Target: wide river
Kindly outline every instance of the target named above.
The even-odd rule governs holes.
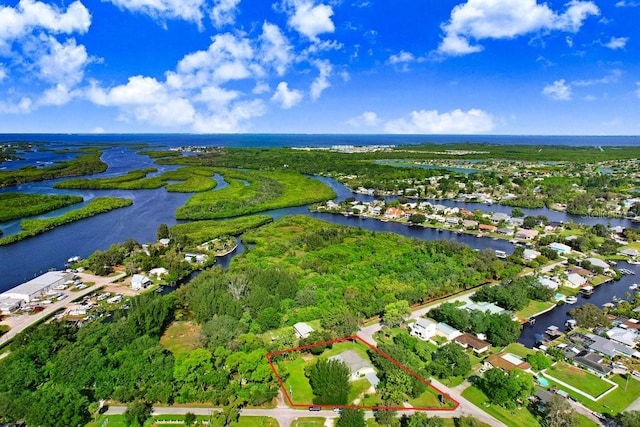
[[[134,202],[132,206],[116,210],[57,228],[44,234],[9,245],[0,247],[0,293],[53,268],[62,268],[66,260],[72,256],[86,257],[95,251],[106,249],[112,244],[131,238],[143,243],[155,241],[157,226],[162,223],[172,225],[178,223],[174,218],[174,211],[187,201],[191,194],[169,193],[163,189],[126,191],[114,190],[58,190],[53,188],[54,180],[1,189],[0,192],[16,192],[50,194],[69,194],[82,195],[86,200],[105,195],[132,198]],[[300,214],[322,219],[331,223],[359,227],[381,232],[391,232],[418,239],[428,240],[439,239],[451,239],[480,250],[487,248],[513,252],[513,245],[507,241],[484,238],[418,227],[409,227],[403,224],[329,214],[309,212],[307,205],[264,212],[276,219],[286,215]],[[132,170],[151,166],[159,168],[158,174],[173,167],[156,165],[146,156],[141,156],[124,147],[105,150],[102,158],[110,166],[106,172],[97,176],[113,176]],[[553,221],[584,223],[592,225],[599,222],[613,226],[631,227],[631,221],[611,218],[580,217],[544,209],[523,209],[526,215],[544,215]],[[525,326],[521,341],[529,346],[533,344],[535,334],[541,333],[550,324],[562,325],[566,317],[565,311],[587,301],[581,297],[577,305],[560,307],[540,317],[535,326]],[[599,287],[589,300],[600,305],[611,300],[612,296],[624,297],[635,276],[627,276],[620,281]],[[472,210],[511,213],[512,207],[450,201],[431,201],[448,206],[455,206]],[[315,177],[329,186],[337,193],[337,202],[351,196],[363,201],[373,200],[370,196],[356,195],[343,185],[331,178]],[[19,228],[19,220],[0,224],[5,235],[17,232]],[[218,190],[227,184],[218,176]],[[51,216],[58,215],[71,207],[47,214]],[[637,266],[624,266],[635,271]],[[230,257],[226,257],[224,264],[228,264]]]

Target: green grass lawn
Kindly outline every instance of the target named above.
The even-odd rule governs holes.
[[[448,404],[442,405],[439,400],[438,395],[436,391],[430,388],[429,387],[426,391],[416,398],[408,401],[412,406],[420,408],[437,408],[449,406]],[[454,402],[449,402],[450,405]]]
[[[462,396],[487,413],[491,415],[508,426],[520,427],[524,426],[531,427],[539,427],[540,425],[536,418],[525,408],[521,408],[511,411],[496,405],[488,404],[486,395],[474,386],[471,386],[463,391]]]
[[[167,329],[160,340],[160,344],[175,355],[188,352],[199,347],[200,347],[200,326],[192,322],[174,321]]]
[[[597,376],[576,367],[563,362],[559,362],[544,372],[596,398],[601,394],[610,389],[612,385],[604,381]]]
[[[611,280],[611,278],[607,276],[601,275],[599,275],[595,277],[591,279],[590,278],[590,283],[595,286],[599,285]]]
[[[510,343],[505,349],[506,352],[511,353],[520,357],[524,359],[530,354],[534,354],[536,352],[533,350],[529,349],[521,344],[517,343]]]
[[[354,351],[366,360],[370,360],[365,345],[361,344],[358,342],[343,341],[345,342],[341,342],[333,344],[332,348],[325,351],[320,355],[320,358],[328,358],[339,354],[345,351],[350,350]]]
[[[525,320],[536,314],[548,309],[551,307],[555,306],[555,302],[543,301],[531,300],[529,304],[523,310],[516,312],[517,318],[521,320]]]
[[[588,418],[584,415],[578,413],[576,414],[577,422],[577,427],[598,427],[597,423]]]
[[[597,401],[593,401],[566,388],[558,385],[558,388],[564,390],[571,396],[588,408],[595,412],[612,415],[622,412],[635,400],[640,397],[640,381],[636,380],[631,376],[628,381],[622,376],[616,375],[610,378],[614,382],[620,386]]]
[[[455,387],[463,383],[465,379],[465,377],[460,376],[457,376],[438,380],[447,387]]]
[[[305,418],[300,418],[292,422],[291,427],[324,427],[325,418],[319,417],[307,417]]]
[[[313,392],[308,380],[304,373],[304,369],[308,362],[299,357],[292,361],[284,361],[280,363],[288,372],[289,376],[285,382],[286,389],[294,403],[303,403],[305,404],[313,402]]]
[[[128,427],[125,421],[125,417],[122,415],[111,415],[107,416],[102,414],[95,422],[88,423],[85,427],[101,427],[107,420],[107,426],[112,427]]]
[[[365,378],[351,382],[351,389],[348,396],[348,400],[351,404],[358,396],[367,391],[371,387],[371,383]]]

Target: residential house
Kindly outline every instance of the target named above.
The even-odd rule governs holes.
[[[143,275],[139,274],[135,274],[132,276],[131,283],[131,288],[134,290],[140,290],[144,289],[152,283],[150,279],[147,277]]]
[[[436,326],[436,335],[443,337],[448,341],[451,341],[462,334],[460,331],[443,322],[439,322]]]
[[[463,227],[466,229],[474,229],[478,227],[478,222],[473,220],[463,220]]]
[[[161,239],[157,242],[162,246],[167,247],[170,243],[171,239],[167,238],[162,238],[164,239]]]
[[[638,250],[630,248],[626,248],[622,250],[618,252],[618,253],[622,255],[627,256],[634,258],[638,257],[640,254],[640,253]]]
[[[560,243],[556,242],[552,242],[552,243],[548,245],[549,248],[559,253],[560,254],[566,254],[570,253],[572,249],[570,246]]]
[[[376,387],[380,383],[372,364],[363,358],[354,351],[352,350],[347,350],[337,355],[327,359],[330,360],[336,360],[344,363],[349,368],[350,374],[350,381],[355,381],[363,377],[368,379],[372,386]]]
[[[185,261],[200,264],[204,264],[207,260],[207,255],[205,254],[193,253],[185,253],[184,257]]]
[[[296,334],[302,339],[307,338],[314,329],[306,323],[302,322],[299,322],[295,324],[294,323],[293,327]]]
[[[428,340],[432,338],[436,333],[436,322],[430,319],[423,318],[419,318],[417,321],[410,325],[410,335],[418,337],[424,340]]]
[[[167,269],[163,267],[158,267],[160,268],[156,268],[149,270],[149,275],[154,276],[159,279],[162,277],[166,276],[168,274],[168,270]]]
[[[541,253],[535,250],[531,249],[525,249],[523,252],[523,257],[525,261],[532,261],[536,259],[537,257],[541,255]]]
[[[501,314],[506,312],[506,310],[500,307],[493,303],[487,302],[476,302],[470,301],[465,304],[461,308],[469,311],[476,310],[484,313],[488,312],[491,314]]]
[[[581,267],[577,266],[571,266],[565,271],[569,274],[579,274],[580,276],[587,277],[593,277],[594,273]]]
[[[472,335],[468,333],[463,333],[463,334],[455,338],[454,342],[466,349],[467,348],[471,348],[475,354],[481,354],[489,350],[491,346],[491,344]]]
[[[511,235],[514,233],[514,229],[512,228],[505,227],[503,228],[498,228],[497,232],[500,234],[505,235]]]
[[[492,223],[497,224],[504,221],[506,222],[507,221],[511,218],[510,215],[504,213],[496,212],[491,215],[490,219]]]
[[[559,284],[555,281],[548,278],[542,277],[538,279],[537,283],[548,288],[553,290],[557,290],[559,286]]]
[[[497,227],[493,225],[483,224],[479,224],[479,227],[478,227],[480,231],[491,232],[495,232],[497,231]]]
[[[597,353],[593,352],[583,351],[574,358],[576,362],[589,371],[601,377],[606,375],[610,373],[613,369],[606,363],[604,357]]]
[[[391,219],[398,219],[403,217],[405,212],[395,207],[391,207],[386,210],[384,217]]]
[[[520,229],[516,232],[515,237],[519,239],[530,240],[536,239],[534,238],[537,237],[539,233],[537,230]]]
[[[607,338],[604,338],[594,334],[586,334],[585,337],[589,340],[587,343],[589,349],[591,350],[612,358],[619,355],[631,357],[640,358],[640,352],[637,351],[627,346],[613,341]]]
[[[629,347],[634,347],[639,337],[635,329],[629,329],[618,327],[614,327],[607,331],[606,334],[611,340],[620,343]]]
[[[604,261],[598,258],[593,257],[585,259],[594,267],[599,267],[605,270],[608,270],[610,266]]]
[[[446,223],[450,225],[456,226],[460,224],[460,218],[456,217],[447,217],[446,219]]]
[[[587,284],[587,279],[578,274],[574,273],[571,273],[567,275],[567,284],[569,287],[576,288],[583,286]]]
[[[495,368],[499,368],[505,371],[510,371],[515,369],[526,370],[530,369],[531,365],[518,356],[504,351],[490,356],[486,359],[489,364]]]

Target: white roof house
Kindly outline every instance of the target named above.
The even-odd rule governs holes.
[[[501,307],[500,307],[493,303],[489,302],[474,302],[470,301],[460,308],[470,311],[475,310],[480,311],[484,313],[488,311],[489,313],[494,314],[501,314],[507,311]]]
[[[522,229],[518,229],[515,235],[516,238],[528,240],[533,240],[534,238],[538,236],[539,232],[536,230]]]
[[[342,362],[349,368],[351,375],[350,380],[353,381],[360,379],[362,377],[366,377],[374,387],[379,383],[374,367],[369,361],[364,359],[353,350],[347,350],[339,354],[328,358],[329,361],[334,360]]]
[[[168,274],[169,272],[166,268],[162,267],[158,267],[160,268],[154,268],[150,270],[149,269],[149,274],[158,278],[160,278]]]
[[[526,260],[530,261],[534,260],[539,256],[542,254],[538,251],[531,249],[524,249],[523,254],[523,258]]]
[[[584,285],[587,283],[587,279],[580,275],[576,273],[569,273],[567,277],[568,286],[576,288]]]
[[[551,249],[552,249],[561,254],[565,254],[571,252],[571,247],[567,245],[561,243],[555,242],[552,243],[547,246]]]
[[[560,285],[556,282],[548,278],[540,277],[537,282],[541,285],[551,289],[553,290],[557,290],[559,286]]]
[[[443,337],[449,341],[450,341],[463,334],[460,331],[447,324],[443,322],[441,322],[436,325],[436,334]]]
[[[50,271],[18,286],[0,294],[0,299],[13,299],[22,300],[26,302],[30,302],[35,298],[45,293],[53,287],[57,285],[61,285],[73,278],[73,273],[70,273],[62,271]]]
[[[410,335],[418,337],[424,340],[427,340],[433,337],[436,333],[436,322],[430,319],[420,318],[409,327],[411,328]]]
[[[293,327],[296,334],[302,339],[307,338],[314,329],[306,323],[302,322],[299,322],[295,324],[294,323]]]
[[[607,336],[613,341],[615,341],[633,348],[635,345],[639,337],[636,331],[629,329],[625,329],[618,327],[614,327],[606,332]]]
[[[131,288],[134,290],[140,290],[145,289],[150,283],[151,285],[151,280],[147,277],[143,275],[139,274],[135,274],[132,276],[131,283]]]
[[[593,257],[585,259],[591,264],[591,265],[596,267],[600,267],[606,270],[609,269],[609,264],[608,264],[604,261],[598,258]]]

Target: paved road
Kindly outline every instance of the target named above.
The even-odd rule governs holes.
[[[89,294],[99,288],[115,281],[121,278],[125,274],[109,277],[103,277],[90,275],[78,272],[78,276],[85,282],[91,282],[95,284],[77,292],[71,292],[67,291],[61,293],[68,294],[67,298],[61,301],[57,301],[47,305],[44,305],[45,309],[41,312],[34,314],[23,314],[10,316],[1,323],[9,325],[11,328],[8,332],[0,337],[0,345],[5,343],[27,328],[40,321],[52,315],[57,311],[73,304],[72,300],[75,300]]]

